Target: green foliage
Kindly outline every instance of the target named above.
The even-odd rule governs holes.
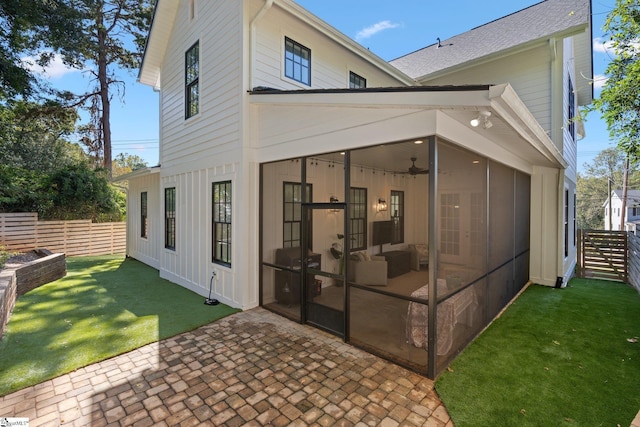
[[[129,173],[133,171],[147,167],[147,162],[142,158],[136,155],[131,155],[127,153],[120,153],[114,158],[113,165],[113,177],[115,177]]]
[[[122,221],[124,216],[122,202],[124,195],[116,188],[109,184],[106,170],[93,170],[85,162],[74,165],[67,166],[52,174],[47,181],[46,185],[50,195],[52,207],[43,215],[44,218],[51,217],[58,219],[71,219],[90,218],[96,222]]]
[[[31,101],[15,100],[0,106],[0,212],[37,212],[42,219],[91,219],[98,222],[122,220],[125,212],[124,194],[108,183],[107,174],[103,171],[91,169],[86,161],[86,156],[78,145],[70,143],[64,139],[73,132],[76,115],[75,110],[62,107],[59,103],[48,101],[39,104]]]
[[[608,197],[609,179],[611,179],[611,190],[622,189],[625,158],[625,154],[615,147],[603,150],[596,156],[591,164],[585,164],[585,174],[578,174],[577,185],[577,227],[584,229],[604,229],[604,205]],[[635,189],[640,189],[640,172],[636,169],[630,170],[628,188]]]
[[[45,181],[48,176],[33,170],[6,165],[7,164],[0,164],[0,212],[38,212],[39,216],[44,214],[51,208],[51,201],[46,189]]]
[[[123,84],[114,73],[113,67],[131,70],[138,68],[140,64],[147,34],[150,26],[155,0],[75,0],[74,5],[78,15],[78,25],[83,28],[81,40],[74,44],[65,46],[62,51],[65,62],[82,69],[89,69],[95,87],[88,92],[78,96],[78,104],[86,108],[90,115],[90,122],[81,128],[82,141],[91,155],[103,160],[102,165],[112,174],[111,130],[109,121],[112,96]]]
[[[618,145],[629,157],[632,162],[640,161],[640,47],[639,43],[640,33],[640,0],[616,0],[616,5],[605,21],[604,29],[609,35],[612,47],[615,52],[615,56],[609,64],[605,73],[608,79],[599,98],[595,100],[591,109],[599,109],[607,124],[612,139],[616,140]]]
[[[0,245],[0,269],[4,268],[6,261],[14,254],[5,250],[4,246]]]
[[[109,134],[109,102],[113,95],[109,88],[122,83],[117,80],[112,65],[132,70],[139,65],[155,1],[151,0],[1,0],[0,5],[0,212],[36,211],[42,219],[92,219],[96,221],[121,220],[125,213],[124,194],[108,183],[112,153],[106,149],[111,137],[98,136],[92,143],[105,148],[104,155],[109,172],[94,171],[85,164],[87,156],[78,145],[69,143],[66,138],[74,132],[78,116],[75,107],[90,103],[99,130]],[[58,53],[67,65],[88,70],[95,78],[98,89],[79,97],[68,92],[51,90],[45,82],[32,73],[22,59],[28,55],[33,65],[46,66]],[[42,100],[55,93],[59,101]]]
[[[29,102],[21,100],[14,100],[0,106],[0,164],[10,165],[35,171],[48,173],[65,164],[76,163],[84,157],[79,146],[68,142],[64,139],[73,133],[77,115],[75,110],[63,107],[60,103],[52,101],[46,101],[42,103]]]
[[[0,100],[12,98],[18,95],[29,96],[38,90],[36,77],[25,66],[21,58],[26,55],[31,55],[39,65],[45,65],[53,58],[52,50],[58,50],[64,45],[73,45],[78,42],[81,31],[81,27],[77,25],[76,12],[72,2],[65,0],[1,0],[0,5]]]
[[[32,170],[4,165],[0,165],[0,212],[37,212],[41,219],[58,219],[62,220],[79,219],[91,219],[95,222],[105,222],[120,221],[124,219],[126,202],[124,192],[109,183],[104,170],[94,171],[85,162],[66,166],[50,174],[44,174]]]

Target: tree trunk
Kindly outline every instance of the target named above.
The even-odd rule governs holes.
[[[101,120],[101,126],[102,130],[104,154],[103,165],[108,172],[110,179],[112,176],[112,151],[111,142],[109,86],[107,70],[107,55],[106,40],[107,36],[104,23],[103,4],[97,14],[98,58],[98,73],[99,89],[102,109]]]

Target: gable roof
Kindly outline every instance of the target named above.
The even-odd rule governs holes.
[[[628,189],[627,192],[627,207],[640,206],[640,190]],[[622,200],[623,190],[621,189],[616,189],[611,192],[612,199],[614,197],[619,200]],[[609,199],[608,196],[602,206],[604,207],[608,206]]]
[[[627,203],[629,203],[640,204],[640,190],[636,190],[628,189],[627,192]],[[623,190],[619,189],[615,190],[613,190],[613,193],[621,200],[622,200]]]
[[[586,79],[577,79],[579,105],[591,102],[593,95],[593,89],[590,82],[593,76],[591,38],[591,0],[546,0],[453,37],[393,60],[390,63],[411,77],[419,81],[449,72],[453,69],[489,58],[502,56],[523,48],[541,43],[547,43],[549,39],[576,36],[576,68]]]
[[[144,54],[138,77],[139,82],[159,88],[161,68],[180,2],[176,0],[157,0]],[[406,85],[411,85],[415,84],[414,80],[369,50],[357,43],[353,40],[291,0],[267,0],[264,5],[268,5],[267,9],[274,5],[289,13],[317,30],[328,38],[381,70]]]

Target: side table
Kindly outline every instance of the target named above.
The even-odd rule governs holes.
[[[383,256],[387,262],[388,266],[387,273],[387,277],[390,278],[396,277],[409,272],[411,268],[411,253],[408,251],[404,251],[399,250],[395,251],[384,252],[379,255]]]

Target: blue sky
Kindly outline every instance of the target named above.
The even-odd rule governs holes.
[[[386,0],[295,0],[301,5],[346,35],[357,41],[385,60],[393,59],[436,42],[436,38],[445,39],[537,3],[537,0],[457,0],[453,3],[424,0],[403,0],[395,2]],[[158,164],[158,95],[149,87],[136,83],[137,70],[129,73],[121,71],[120,76],[126,83],[121,97],[115,96],[112,103],[112,134],[114,156],[122,152],[138,155],[147,161],[150,166]],[[587,137],[578,142],[578,163],[579,169],[602,150],[612,145],[605,125],[598,114],[593,113],[588,116],[585,126]],[[603,34],[602,25],[615,0],[593,0],[594,74],[599,77],[604,73],[609,57],[602,45]],[[59,65],[55,65],[46,72],[52,86],[78,92],[89,89],[88,79],[82,72],[67,69]],[[596,97],[599,93],[598,87],[602,80],[596,79]]]

